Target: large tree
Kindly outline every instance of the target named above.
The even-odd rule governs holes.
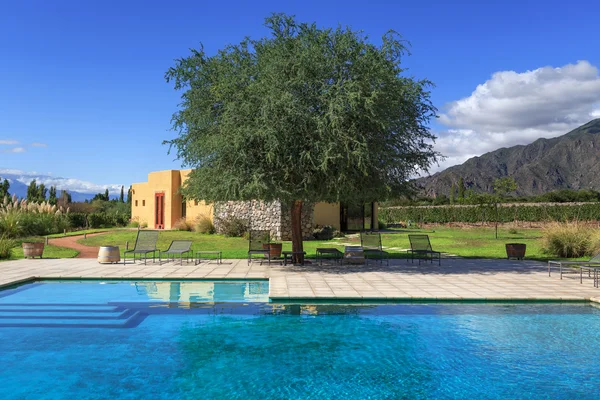
[[[230,45],[209,57],[201,46],[166,72],[166,80],[183,92],[179,111],[173,115],[173,126],[179,136],[168,141],[184,165],[194,168],[182,190],[186,198],[212,201],[260,199],[267,201],[278,200],[291,207],[293,251],[302,251],[301,211],[303,203],[320,201],[358,203],[380,200],[403,193],[408,187],[408,179],[420,169],[426,169],[438,158],[431,145],[433,137],[427,126],[436,111],[430,100],[429,80],[417,80],[406,75],[400,62],[406,51],[405,44],[393,30],[383,35],[380,45],[372,44],[366,35],[348,28],[322,29],[313,24],[300,23],[290,16],[274,14],[265,20],[271,35],[257,40],[247,39],[236,45]]]

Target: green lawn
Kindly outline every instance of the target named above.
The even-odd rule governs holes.
[[[72,258],[76,257],[79,253],[78,251],[66,248],[50,245],[45,245],[43,254],[43,258]],[[9,260],[22,259],[23,257],[23,252],[21,244],[23,242],[31,241],[38,242],[42,242],[46,239],[43,237],[29,237],[27,238],[21,238],[17,240],[18,246],[13,248],[12,256]],[[0,260],[1,261],[9,261],[7,260]]]
[[[47,235],[48,238],[57,238],[71,236],[76,236],[85,234],[89,234],[103,232],[127,229],[125,228],[118,228],[112,227],[114,228],[105,228],[89,229],[85,230],[73,231],[65,233],[59,233],[55,234]]]
[[[506,258],[504,243],[523,243],[527,244],[526,258],[544,260],[556,258],[542,253],[541,248],[540,231],[535,229],[519,229],[517,234],[510,234],[507,229],[499,229],[499,239],[494,239],[494,228],[457,228],[437,227],[432,230],[425,229],[403,230],[397,230],[392,233],[382,233],[382,239],[384,247],[393,247],[400,250],[391,250],[392,256],[398,258],[405,257],[405,252],[401,250],[409,247],[408,233],[424,233],[429,235],[434,249],[440,251],[464,257],[485,258]],[[193,250],[222,250],[224,258],[243,258],[247,257],[248,241],[242,238],[230,238],[219,235],[213,235],[176,231],[165,231],[160,233],[158,245],[158,249],[166,249],[172,240],[194,240]],[[119,246],[123,253],[126,241],[129,241],[129,249],[133,248],[137,231],[115,231],[107,234],[78,240],[79,243],[92,246],[105,246],[112,245]],[[339,247],[342,251],[345,244],[360,244],[357,234],[329,241],[304,241],[304,247],[309,257],[314,257],[316,247]],[[291,242],[284,241],[283,250],[291,250]]]

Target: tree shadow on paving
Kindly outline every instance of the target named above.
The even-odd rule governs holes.
[[[530,274],[542,272],[547,272],[547,266],[539,262],[528,260],[519,261],[515,260],[460,259],[442,259],[441,266],[436,263],[422,262],[408,263],[404,260],[390,260],[390,265],[371,262],[367,264],[346,264],[342,265],[330,263],[320,265],[311,260],[311,264],[281,266],[281,271],[301,273],[311,273],[348,274],[372,272],[393,273],[413,275],[445,275],[492,274],[503,273]]]

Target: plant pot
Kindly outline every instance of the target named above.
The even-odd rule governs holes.
[[[268,244],[264,244],[263,247],[266,251],[268,249],[270,254],[270,258],[272,259],[281,257],[282,249],[282,243],[270,243]]]
[[[30,242],[23,242],[22,245],[24,255],[24,259],[25,258],[31,257],[30,258],[38,257],[42,258],[44,247],[44,243]]]
[[[518,243],[509,243],[505,245],[506,247],[507,258],[510,259],[510,258],[523,259],[525,255],[526,249],[526,244]]]

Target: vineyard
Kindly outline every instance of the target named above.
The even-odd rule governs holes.
[[[500,223],[517,222],[586,221],[600,221],[600,203],[517,203],[515,204],[499,204],[496,212],[495,205],[460,205],[438,206],[391,207],[379,209],[379,220],[387,224],[391,224],[411,221],[417,223],[437,223],[441,224],[457,222],[462,223],[492,223],[496,221]]]

